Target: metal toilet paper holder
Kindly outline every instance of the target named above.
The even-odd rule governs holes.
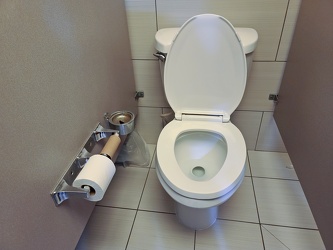
[[[55,206],[59,206],[62,202],[68,199],[75,198],[82,198],[80,199],[89,198],[90,194],[88,190],[77,188],[72,186],[73,182],[78,175],[81,171],[85,164],[93,154],[91,153],[94,148],[98,143],[101,140],[119,132],[118,130],[111,129],[107,129],[103,127],[99,123],[92,133],[88,140],[86,142],[84,146],[76,157],[67,171],[56,186],[54,190],[50,194],[55,204]]]

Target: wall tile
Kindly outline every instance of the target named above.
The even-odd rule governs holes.
[[[152,54],[154,53],[154,38],[156,31],[156,25],[155,0],[125,0],[127,16],[131,46],[132,54],[132,59],[150,59],[154,58]]]
[[[160,107],[167,107],[169,106],[165,96],[159,66],[158,60],[133,60],[135,80],[136,82],[136,87],[137,91],[144,91],[144,98],[139,98],[138,103],[139,106]]]
[[[259,132],[260,124],[262,117],[262,112],[240,111],[235,111],[232,115],[231,117],[231,121],[237,126],[242,133],[245,140],[246,144],[248,150],[252,150],[255,149],[257,138]]]
[[[285,64],[284,62],[253,62],[252,69],[248,80],[243,98],[240,104],[237,109],[240,110],[273,111],[275,107],[275,105],[273,101],[268,100],[269,94],[274,94],[278,93],[280,86],[281,81],[284,70]]]
[[[302,0],[290,0],[289,7],[288,5],[288,10],[284,26],[280,44],[276,61],[287,61],[287,59],[294,31],[299,10],[301,3]]]
[[[181,26],[186,20],[195,15],[205,13],[211,13],[221,15],[225,17],[236,27],[248,27],[255,28],[259,34],[259,38],[258,47],[254,56],[255,60],[274,61],[276,56],[283,24],[288,3],[288,0],[253,0],[249,1],[241,0],[226,0],[222,1],[216,0],[156,0],[158,28],[174,27]]]
[[[256,150],[267,151],[273,151],[286,152],[286,149],[283,142],[280,134],[273,117],[273,112],[265,112],[263,117],[256,148]]]

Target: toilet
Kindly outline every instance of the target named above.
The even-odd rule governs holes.
[[[254,29],[246,28],[234,28],[228,20],[221,16],[210,14],[203,14],[191,18],[180,28],[172,28],[159,30],[155,36],[157,52],[156,56],[160,59],[161,70],[166,98],[175,113],[175,119],[166,125],[158,138],[155,163],[157,176],[162,186],[175,202],[175,209],[178,220],[187,227],[197,230],[203,230],[213,225],[217,218],[218,212],[218,206],[228,200],[235,192],[241,184],[244,176],[246,156],[246,145],[242,134],[239,130],[230,120],[230,116],[235,110],[242,99],[246,85],[247,73],[252,61],[252,54],[256,46],[258,35]]]

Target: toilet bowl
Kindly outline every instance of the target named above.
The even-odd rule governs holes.
[[[237,107],[242,99],[246,83],[247,73],[247,63],[243,46],[235,30],[228,20],[220,16],[211,14],[205,14],[190,18],[177,32],[171,43],[164,66],[164,88],[167,99],[175,114],[175,119],[165,126],[158,139],[156,154],[156,170],[159,181],[165,190],[173,199],[176,205],[176,214],[180,222],[186,226],[196,230],[200,230],[210,227],[215,221],[217,217],[218,206],[230,198],[240,185],[244,177],[246,154],[246,147],[244,139],[238,128],[230,122],[230,116]]]

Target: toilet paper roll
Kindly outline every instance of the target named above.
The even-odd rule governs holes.
[[[90,197],[85,199],[92,201],[100,201],[103,197],[116,171],[114,163],[108,158],[102,155],[93,155],[84,166],[83,168],[73,183],[73,186],[79,188],[85,188],[88,186],[90,189]]]

